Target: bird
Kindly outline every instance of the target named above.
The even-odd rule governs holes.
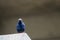
[[[21,33],[25,31],[25,24],[21,18],[19,18],[17,24],[16,29],[18,33]]]

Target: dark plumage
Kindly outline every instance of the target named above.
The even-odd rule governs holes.
[[[17,32],[20,33],[24,32],[25,30],[25,25],[22,19],[20,18],[18,21],[16,28],[17,26]]]

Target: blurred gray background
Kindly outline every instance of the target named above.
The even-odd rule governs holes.
[[[17,33],[16,30],[16,26],[18,19],[18,18],[22,18],[26,25],[26,32],[30,37],[32,40],[60,40],[60,0],[0,0],[0,34],[12,34]]]

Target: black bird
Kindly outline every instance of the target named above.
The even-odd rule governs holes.
[[[25,25],[22,19],[20,18],[19,17],[18,22],[16,28],[18,33],[21,33],[25,31]]]

